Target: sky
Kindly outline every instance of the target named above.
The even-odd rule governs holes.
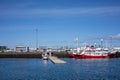
[[[31,47],[42,46],[64,46],[66,45],[70,46],[74,45],[74,41],[76,37],[77,39],[78,37],[79,43],[93,41],[97,38],[100,42],[100,39],[109,39],[111,36],[113,40],[115,40],[120,41],[120,0],[0,0],[0,45],[5,45],[9,47],[14,47],[19,45],[23,45]]]

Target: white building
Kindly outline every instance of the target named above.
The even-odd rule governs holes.
[[[29,47],[23,46],[16,46],[15,49],[16,52],[28,52],[29,51]]]

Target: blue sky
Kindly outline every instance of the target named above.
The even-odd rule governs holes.
[[[36,47],[36,29],[38,29],[38,42],[39,46],[40,46],[46,45],[51,46],[67,45],[72,46],[74,43],[75,36],[79,38],[79,43],[91,40],[103,38],[106,39],[112,36],[112,38],[119,41],[120,37],[120,0],[0,0],[0,45],[6,45],[9,47],[13,47],[17,45],[26,45],[32,47]]]

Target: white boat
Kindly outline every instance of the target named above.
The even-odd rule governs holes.
[[[42,56],[43,61],[44,60],[48,60],[48,56],[44,56],[46,55]]]
[[[48,56],[47,51],[46,49],[43,49],[42,56],[43,61],[44,60],[48,60]]]

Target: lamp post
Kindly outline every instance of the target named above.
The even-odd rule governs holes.
[[[36,52],[38,49],[38,29],[36,29]]]

